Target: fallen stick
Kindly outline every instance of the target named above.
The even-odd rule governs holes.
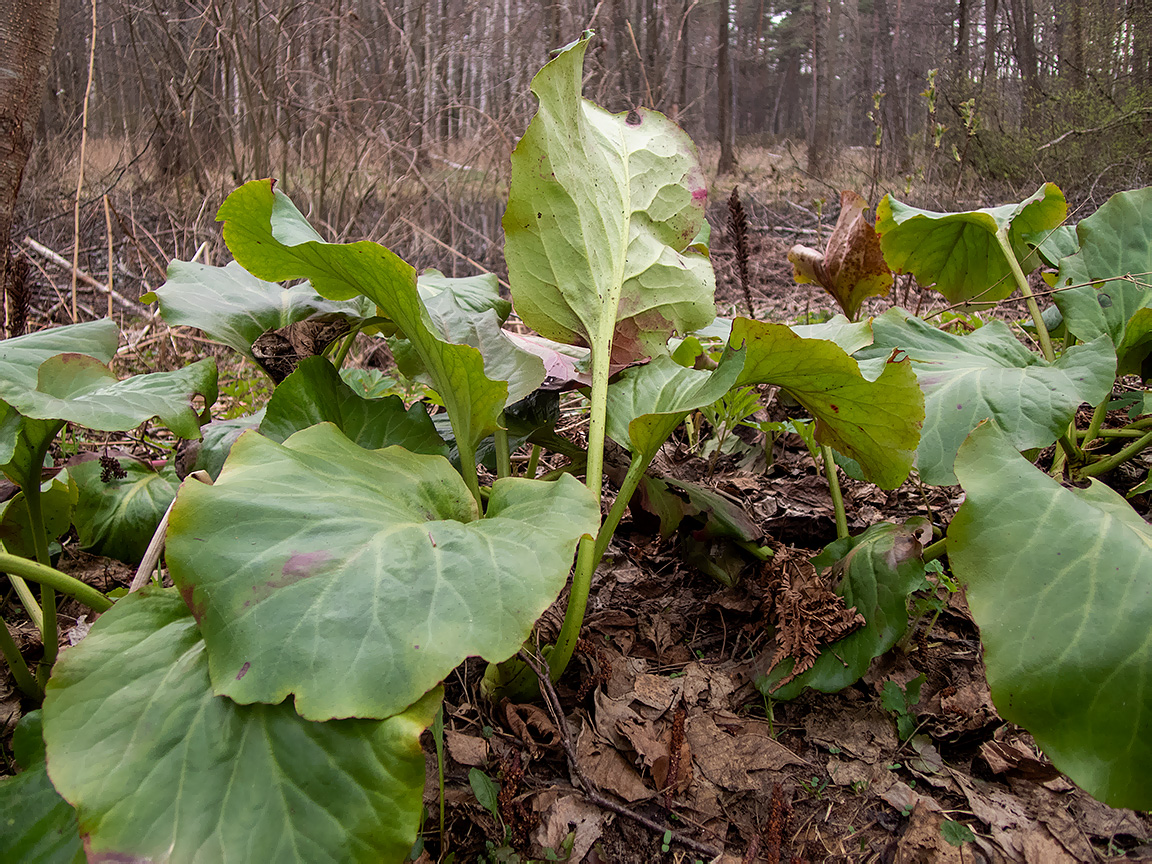
[[[54,251],[26,236],[22,241],[22,245],[54,264],[75,275],[77,279],[92,288],[111,297],[127,309],[145,318],[153,318],[153,313],[134,301],[127,298],[118,292],[109,288],[88,274],[74,267],[71,263]]]

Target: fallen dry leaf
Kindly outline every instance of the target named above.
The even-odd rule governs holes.
[[[559,745],[560,735],[551,719],[539,706],[531,704],[515,704],[505,698],[501,703],[507,723],[515,736],[527,746],[533,759],[538,758],[541,750],[554,748]]]
[[[719,787],[728,791],[756,792],[766,796],[771,794],[772,783],[781,779],[776,772],[791,764],[805,764],[805,760],[769,736],[767,724],[750,721],[738,730],[739,734],[731,734],[718,726],[710,715],[698,714],[687,718],[686,735],[696,765],[704,775]]]
[[[444,733],[445,741],[449,754],[453,760],[462,765],[473,767],[485,767],[488,760],[488,743],[482,738],[468,735],[455,731],[446,729]]]
[[[575,834],[569,861],[581,862],[602,834],[606,814],[598,807],[585,801],[581,796],[574,794],[563,794],[557,790],[549,790],[534,797],[532,803],[532,811],[538,815],[539,823],[532,835],[532,840],[537,848],[533,850],[534,857],[543,858],[547,849],[558,853],[570,832]]]
[[[908,826],[898,843],[893,864],[974,864],[977,860],[970,848],[970,843],[958,848],[946,842],[941,832],[941,826],[946,818],[940,813],[934,812],[922,803],[917,803],[913,808]]]

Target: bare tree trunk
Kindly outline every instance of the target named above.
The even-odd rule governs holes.
[[[59,14],[59,0],[4,0],[0,5],[0,288],[8,285],[9,243],[14,210],[25,167],[33,142]]]
[[[1009,0],[1010,21],[1013,38],[1013,52],[1021,73],[1025,88],[1023,100],[1025,120],[1026,124],[1031,125],[1031,118],[1035,116],[1035,110],[1041,97],[1038,75],[1038,61],[1034,29],[1034,10],[1032,0]]]
[[[831,129],[830,92],[831,79],[829,59],[829,33],[830,15],[829,0],[812,0],[812,114],[808,145],[807,172],[819,177],[825,174],[829,164]]]
[[[733,107],[733,66],[729,39],[730,7],[729,0],[721,0],[718,10],[719,27],[718,42],[718,100],[717,130],[720,146],[718,169],[720,175],[733,172],[736,166],[735,155],[735,119]]]
[[[889,41],[892,37],[892,29],[887,0],[875,0],[874,6],[877,18],[879,46],[879,53],[882,59],[884,82],[884,89],[887,95],[883,103],[885,115],[884,131],[889,134],[898,169],[903,172],[907,170],[910,162],[910,154],[904,103],[893,57],[894,51],[889,46]]]
[[[956,49],[957,65],[957,79],[962,81],[967,79],[970,32],[971,0],[959,0]]]

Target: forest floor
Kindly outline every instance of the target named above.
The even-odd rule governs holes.
[[[772,702],[754,687],[777,653],[770,622],[777,587],[799,574],[815,574],[808,560],[836,536],[828,484],[797,436],[784,436],[775,446],[770,467],[756,439],[710,466],[678,432],[657,463],[663,476],[707,484],[739,507],[774,554],[766,563],[748,563],[735,587],[726,587],[691,564],[689,531],[661,539],[654,519],[638,507],[624,520],[593,585],[580,653],[556,688],[559,711],[540,704],[492,704],[479,692],[484,663],[467,661],[446,682],[444,827],[438,828],[437,756],[430,732],[425,735],[428,814],[420,862],[443,861],[442,852],[454,853],[456,862],[560,860],[630,864],[634,862],[1028,862],[1152,861],[1152,818],[1097,803],[1055,770],[1025,731],[999,719],[986,684],[979,637],[961,592],[938,591],[944,609],[932,626],[920,619],[904,644],[876,661],[863,680],[837,694],[805,693],[791,702]],[[959,488],[927,488],[910,481],[891,493],[844,478],[842,482],[850,531],[858,533],[876,522],[924,516],[943,529],[962,500]],[[794,283],[786,253],[791,241],[761,231],[752,251],[755,317],[776,321],[807,320],[830,305],[826,298]],[[76,551],[68,544],[60,567],[104,590],[129,583],[132,573],[122,565]],[[720,314],[746,313],[744,294],[735,287],[731,255],[714,240]],[[499,820],[478,802],[469,772],[482,772],[501,786]],[[0,681],[0,720],[8,731],[25,708],[6,673]],[[81,636],[83,608],[70,602],[61,606],[63,641]],[[882,697],[922,677],[918,700],[896,712]],[[559,629],[565,596],[543,617],[538,634],[546,640]],[[34,657],[37,635],[29,622],[13,622],[17,641]],[[896,720],[903,712],[914,733],[901,741]],[[911,308],[918,303],[902,284],[895,299]],[[880,313],[893,301],[873,297],[866,310]]]

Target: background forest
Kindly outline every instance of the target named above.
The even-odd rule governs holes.
[[[814,210],[813,199],[838,200],[837,189],[855,187],[875,203],[886,190],[927,207],[1000,203],[1048,178],[1061,184],[1073,206],[1097,206],[1116,190],[1147,185],[1152,141],[1152,2],[1148,0],[616,0],[557,2],[430,0],[253,0],[249,3],[103,0],[63,0],[43,116],[13,233],[36,225],[39,238],[67,247],[85,117],[87,126],[80,234],[105,232],[104,193],[127,231],[139,207],[152,229],[167,210],[173,239],[160,242],[170,255],[189,257],[227,191],[252,178],[271,176],[335,238],[372,236],[419,262],[455,266],[436,240],[490,266],[498,266],[499,227],[511,149],[535,108],[528,81],[552,50],[592,27],[600,36],[588,58],[585,94],[613,110],[652,105],[677,120],[705,150],[706,160],[766,204],[787,199]]]

